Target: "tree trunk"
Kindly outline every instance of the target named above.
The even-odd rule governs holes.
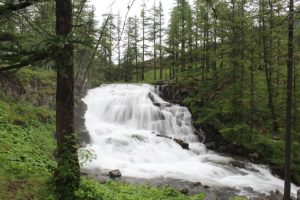
[[[63,47],[58,51],[56,59],[57,73],[56,107],[56,127],[57,149],[58,162],[55,174],[56,187],[58,199],[63,200],[74,199],[74,192],[78,187],[80,179],[80,172],[76,144],[76,140],[74,128],[74,77],[73,54],[73,45],[70,43],[65,43]],[[56,34],[60,37],[66,38],[70,36],[72,29],[72,5],[71,0],[56,0]]]
[[[159,22],[159,44],[160,42],[159,47],[160,45],[159,54],[159,60],[160,76],[160,80],[164,79],[163,78],[163,73],[162,58],[162,14],[160,9]]]
[[[286,124],[285,143],[285,174],[284,195],[284,200],[290,200],[291,186],[291,176],[290,172],[291,162],[291,140],[292,118],[292,104],[293,82],[293,69],[294,53],[293,42],[294,38],[293,31],[294,22],[293,24],[294,6],[294,0],[290,0],[289,6],[288,35],[288,50],[287,71],[287,91],[286,96],[287,94],[286,107],[286,119],[285,126]]]
[[[143,23],[142,21],[142,52],[143,50],[142,55],[142,69],[141,76],[141,80],[144,81],[144,77],[145,61],[145,10],[143,7],[143,9],[142,13],[143,11],[142,19]]]

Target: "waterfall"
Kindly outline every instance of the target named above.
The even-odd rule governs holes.
[[[270,171],[266,166],[253,164],[249,162],[243,162],[246,168],[236,168],[229,164],[235,159],[229,157],[223,156],[206,149],[205,145],[198,141],[198,137],[194,133],[194,129],[191,122],[191,114],[187,108],[169,103],[159,97],[155,87],[147,84],[112,84],[108,85],[103,85],[98,88],[90,90],[84,100],[88,107],[85,117],[86,119],[86,126],[90,134],[91,142],[86,148],[93,149],[97,156],[97,158],[83,166],[88,169],[100,169],[104,171],[119,169],[123,176],[147,179],[160,178],[168,178],[181,179],[193,182],[200,182],[211,187],[224,187],[235,188],[243,191],[247,187],[251,187],[255,191],[265,193],[277,190],[283,192],[283,181],[277,177],[273,176]],[[189,150],[183,149],[173,138],[179,139],[189,144]],[[292,184],[292,195],[296,196],[297,187]]]

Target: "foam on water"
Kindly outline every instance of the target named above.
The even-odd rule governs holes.
[[[90,90],[84,100],[88,107],[85,117],[86,119],[86,125],[91,137],[91,143],[86,147],[94,150],[98,157],[90,163],[86,164],[85,168],[98,168],[105,170],[119,169],[123,176],[149,179],[162,177],[167,178],[183,179],[188,181],[197,182],[214,187],[230,187],[243,190],[244,187],[251,187],[258,192],[268,193],[277,190],[283,192],[284,181],[272,175],[270,171],[266,166],[249,163],[244,163],[247,169],[241,169],[233,167],[228,163],[233,162],[232,158],[219,155],[212,151],[207,151],[204,145],[198,141],[197,137],[193,132],[194,129],[191,122],[191,115],[187,108],[176,105],[169,104],[159,97],[154,87],[147,84],[113,84],[109,85],[104,85],[98,88]],[[191,150],[185,150],[178,144],[171,139],[156,136],[157,134],[179,139],[183,140],[189,144]],[[292,195],[296,196],[297,187],[292,184]]]

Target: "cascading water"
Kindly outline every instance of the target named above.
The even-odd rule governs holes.
[[[91,138],[91,143],[86,147],[92,149],[97,154],[97,158],[90,163],[85,164],[85,168],[90,169],[98,168],[102,170],[106,170],[119,169],[123,176],[147,179],[158,178],[170,178],[187,180],[193,182],[198,182],[213,187],[228,187],[242,190],[246,187],[251,187],[255,191],[265,193],[276,190],[283,192],[283,181],[271,174],[269,169],[265,166],[248,163],[245,162],[245,168],[236,168],[230,165],[233,160],[232,158],[219,155],[212,151],[207,151],[204,145],[198,141],[198,137],[193,132],[193,127],[191,121],[191,115],[187,108],[177,105],[173,105],[165,101],[158,96],[154,87],[147,84],[112,84],[110,85],[104,85],[100,87],[89,91],[84,100],[88,107],[85,117],[86,119],[86,125]],[[189,144],[190,150],[184,150],[180,145],[170,138],[180,139]],[[297,188],[292,184],[292,193],[295,197]],[[162,135],[168,137],[160,137],[156,135]]]

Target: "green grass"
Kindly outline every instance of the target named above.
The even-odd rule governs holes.
[[[245,197],[234,197],[230,198],[230,200],[247,200],[247,198]]]
[[[78,200],[138,200],[202,200],[206,196],[202,193],[192,196],[187,196],[174,189],[170,187],[163,187],[157,188],[148,186],[138,185],[133,185],[116,182],[109,182],[105,184],[99,184],[95,181],[87,178],[82,178],[80,188],[77,192]]]
[[[53,112],[39,108],[35,108],[26,104],[8,104],[0,101],[0,164],[0,199],[4,199],[8,200],[13,199],[44,199],[46,194],[50,193],[47,183],[52,175],[52,171],[56,164],[53,158],[53,153],[55,149],[55,142],[53,137],[54,129],[53,123],[48,123],[41,120],[40,115],[49,119],[49,122],[53,122],[54,118]]]
[[[149,70],[146,70],[144,76],[145,80],[142,82],[149,83],[155,83],[160,80],[160,71],[158,68],[156,71],[156,80],[154,80],[154,72],[155,71],[147,69]],[[167,68],[163,68],[163,75],[162,80],[168,80],[169,74],[169,69]]]

